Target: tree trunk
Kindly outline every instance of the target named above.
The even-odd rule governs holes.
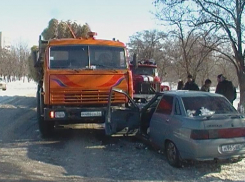
[[[238,72],[238,77],[240,92],[240,102],[238,106],[238,110],[243,113],[244,113],[245,103],[245,73],[242,71],[241,70],[239,74]],[[243,106],[243,108],[240,107]]]

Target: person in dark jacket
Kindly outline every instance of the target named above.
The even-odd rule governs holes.
[[[177,90],[182,90],[184,86],[184,83],[181,79],[178,83],[177,88]]]
[[[206,79],[205,82],[205,84],[201,87],[201,91],[210,92],[210,88],[211,84],[212,83],[210,79]]]
[[[199,89],[198,85],[197,85],[193,79],[192,75],[188,75],[187,80],[188,78],[187,82],[186,82],[184,87],[183,90],[194,90],[198,91]]]
[[[226,77],[221,74],[217,76],[218,85],[217,85],[215,93],[216,93],[220,94],[224,96],[233,104],[233,102],[236,98],[236,90],[232,83],[232,82],[227,80]]]

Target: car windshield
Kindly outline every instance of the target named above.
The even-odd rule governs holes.
[[[224,98],[222,97],[210,96],[206,96],[204,97],[182,97],[183,103],[188,116],[192,117],[195,116],[204,116],[216,114],[222,114],[229,113],[229,114],[233,113],[237,113],[237,112],[231,104],[231,103]]]
[[[156,68],[152,67],[138,67],[136,68],[132,68],[132,70],[133,74],[140,75],[155,75],[156,73]]]
[[[72,46],[56,46],[50,47],[49,66],[50,69],[84,69],[88,68],[99,69],[105,69],[112,68],[125,69],[126,67],[126,62],[124,48],[120,47],[102,46],[88,46],[74,45]]]

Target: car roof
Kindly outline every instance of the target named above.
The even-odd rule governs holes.
[[[169,95],[183,97],[223,97],[222,95],[208,92],[201,91],[197,91],[181,90],[173,90],[169,91],[163,92],[164,95]]]

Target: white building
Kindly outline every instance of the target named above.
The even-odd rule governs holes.
[[[2,32],[0,32],[0,48],[5,48],[10,46],[10,40],[8,36],[6,36],[6,34]]]

